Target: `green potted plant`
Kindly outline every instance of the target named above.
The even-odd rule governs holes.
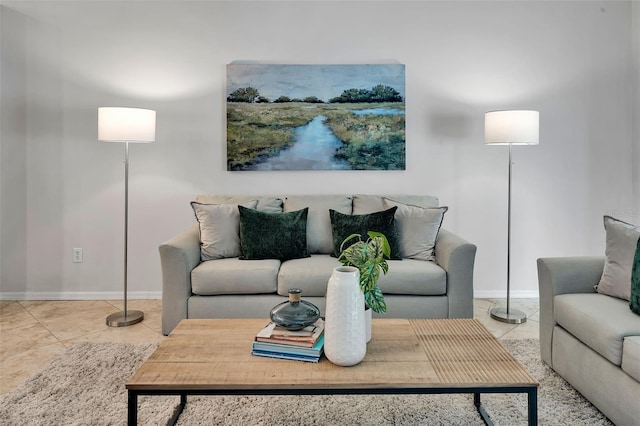
[[[345,266],[352,266],[358,269],[360,273],[360,287],[365,299],[366,304],[376,313],[386,313],[386,305],[384,296],[377,283],[381,273],[386,274],[389,268],[388,264],[385,258],[390,258],[391,253],[390,246],[387,239],[384,234],[377,232],[369,231],[367,234],[369,238],[364,242],[360,234],[353,234],[347,237],[342,243],[340,247],[341,252],[338,260]],[[356,238],[359,240],[345,248],[348,242]]]

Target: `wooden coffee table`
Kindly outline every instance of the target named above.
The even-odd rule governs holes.
[[[486,424],[493,423],[481,404],[480,395],[484,393],[526,393],[528,397],[528,425],[537,424],[537,382],[476,319],[374,319],[372,325],[372,339],[368,345],[365,359],[358,366],[348,367],[336,366],[323,357],[318,364],[251,356],[251,347],[254,336],[269,321],[262,319],[213,319],[205,320],[190,319],[182,321],[126,384],[128,391],[128,421],[131,426],[137,424],[138,395],[179,395],[182,400],[171,421],[174,424],[187,402],[187,395],[275,395],[364,394],[416,394],[473,393],[475,405]]]

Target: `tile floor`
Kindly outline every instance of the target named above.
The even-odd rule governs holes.
[[[108,342],[161,342],[164,338],[161,332],[161,300],[130,300],[128,308],[144,311],[145,317],[143,322],[129,327],[113,328],[106,326],[105,317],[124,308],[121,301],[0,301],[0,395],[10,391],[40,370],[50,361],[65,352],[66,348],[79,341]],[[512,299],[511,307],[527,313],[528,319],[524,324],[512,325],[496,321],[490,318],[489,311],[494,305],[505,303],[500,299],[474,299],[474,316],[478,319],[499,339],[511,339],[538,338],[538,299]]]

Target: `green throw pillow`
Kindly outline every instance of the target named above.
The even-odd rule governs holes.
[[[640,315],[640,237],[638,240],[634,258],[633,263],[631,277],[631,288],[630,307],[633,312]]]
[[[391,249],[391,259],[397,260],[401,259],[399,247],[399,241],[394,218],[397,206],[391,208],[383,211],[359,215],[349,215],[341,213],[331,209],[329,210],[332,229],[332,233],[334,245],[334,251],[331,256],[338,257],[340,254],[340,247],[345,238],[353,234],[361,234],[363,241],[368,238],[367,232],[372,231],[378,232],[384,234],[388,241]],[[354,240],[346,245],[344,248],[358,240]]]
[[[242,254],[239,258],[245,260],[268,259],[276,259],[283,260],[309,257],[307,246],[306,229],[308,208],[286,213],[269,213],[247,208],[239,205],[240,225],[240,244]]]

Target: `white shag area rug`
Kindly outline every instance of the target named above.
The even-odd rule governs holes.
[[[154,350],[156,344],[79,343],[51,363],[42,371],[11,392],[0,397],[0,425],[126,425],[127,395],[124,383]],[[347,396],[243,396],[230,397],[190,396],[186,407],[178,421],[178,425],[383,425],[483,425],[482,421],[474,406],[472,395],[351,395]],[[501,342],[528,370],[539,381],[538,402],[539,425],[611,425],[607,418],[540,360],[538,340],[513,340]],[[527,407],[525,394],[482,394],[483,404],[496,425],[526,425]],[[177,397],[139,397],[139,425],[156,425],[167,423],[179,401]]]

